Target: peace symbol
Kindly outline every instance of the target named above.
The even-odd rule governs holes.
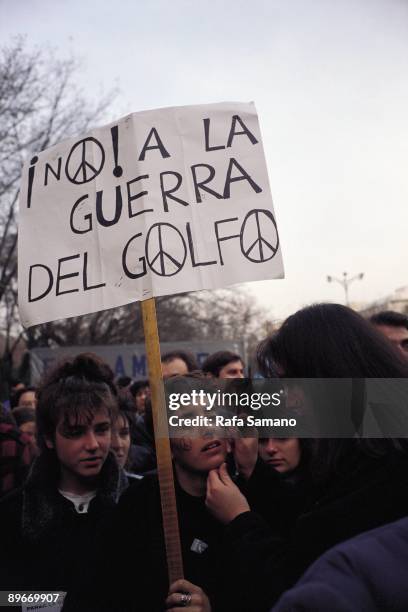
[[[105,153],[103,148],[99,141],[92,137],[88,137],[76,143],[72,148],[67,159],[65,169],[66,175],[69,181],[75,184],[81,184],[89,182],[97,176],[101,171],[103,167],[105,159]]]
[[[276,223],[272,213],[268,210],[262,209],[256,209],[249,212],[245,218],[241,229],[240,238],[241,249],[246,258],[251,261],[257,263],[268,261],[274,257],[279,247],[279,238]],[[267,234],[268,239],[264,238]]]
[[[150,227],[146,239],[146,258],[151,269],[157,274],[161,276],[172,276],[178,273],[182,268],[185,262],[187,254],[186,244],[182,235],[177,228],[168,223],[156,223]],[[163,241],[171,246],[172,254],[163,246]],[[155,253],[152,256],[151,252]]]

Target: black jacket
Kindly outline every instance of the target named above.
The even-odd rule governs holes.
[[[122,497],[114,514],[105,529],[97,556],[99,560],[84,577],[83,584],[76,584],[76,589],[69,593],[64,606],[64,612],[163,612],[169,585],[168,581],[159,491],[157,477],[152,474],[133,484]],[[185,578],[202,588],[210,598],[213,612],[239,612],[239,604],[230,599],[235,578],[229,571],[229,554],[223,557],[222,546],[224,527],[214,519],[206,509],[204,498],[194,497],[186,493],[176,482],[176,493]]]
[[[382,458],[371,458],[358,453],[350,459],[349,471],[333,478],[324,487],[304,486],[301,495],[295,496],[277,483],[276,476],[271,476],[267,465],[251,482],[248,492],[251,508],[260,510],[263,516],[253,511],[241,514],[226,527],[224,545],[230,552],[238,588],[242,583],[241,599],[246,610],[260,612],[270,609],[284,591],[294,585],[310,564],[331,547],[358,534],[408,515],[408,459],[406,455],[393,452]],[[269,511],[265,493],[270,490]]]
[[[79,514],[75,509],[73,504],[58,492],[58,465],[52,452],[44,452],[34,462],[26,484],[22,488],[3,498],[0,503],[0,523],[2,527],[0,564],[1,590],[13,589],[22,590],[68,591],[77,580],[88,561],[90,552],[94,549],[96,536],[101,522],[114,508],[121,492],[127,484],[126,479],[119,470],[113,456],[109,455],[101,471],[100,486],[97,495],[91,502],[87,513]]]

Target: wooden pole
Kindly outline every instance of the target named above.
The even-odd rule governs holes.
[[[168,569],[169,584],[183,577],[183,566],[173,472],[164,389],[162,374],[160,348],[155,303],[155,299],[151,298],[141,302],[147,360],[148,366],[156,449],[157,463],[161,502],[166,553]]]

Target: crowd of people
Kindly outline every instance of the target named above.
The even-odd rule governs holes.
[[[224,436],[209,426],[196,436],[171,438],[171,445],[184,578],[169,584],[156,458],[149,380],[115,379],[111,368],[95,355],[84,353],[59,363],[35,389],[18,386],[0,412],[0,519],[2,527],[1,590],[66,592],[64,612],[155,612],[185,608],[193,612],[346,611],[408,610],[405,576],[408,564],[408,440],[402,438],[300,438]],[[257,356],[259,371],[266,378],[383,378],[408,379],[408,316],[385,311],[367,320],[347,307],[331,304],[319,304],[302,309],[287,319],[281,327],[259,345]],[[215,379],[245,378],[245,363],[240,355],[224,350],[209,356],[200,367],[186,350],[162,355],[162,373],[170,389],[181,383],[212,391]]]

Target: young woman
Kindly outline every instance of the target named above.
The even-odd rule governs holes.
[[[112,424],[111,433],[111,449],[120,468],[125,470],[131,445],[130,430],[130,421],[125,412],[120,410]]]
[[[82,354],[57,366],[46,378],[38,390],[37,423],[37,435],[40,452],[22,489],[4,499],[0,505],[0,523],[8,528],[2,529],[1,581],[3,589],[58,591],[68,591],[82,573],[101,521],[110,513],[117,502],[124,483],[114,457],[109,454],[111,439],[111,423],[117,412],[117,397],[110,368],[93,354]]]
[[[191,437],[191,429],[185,433],[186,437],[171,438],[178,514],[185,580],[169,585],[168,581],[159,489],[156,475],[146,476],[128,489],[122,497],[110,524],[105,531],[100,546],[102,551],[96,553],[97,564],[90,563],[90,570],[75,592],[69,593],[64,611],[95,611],[124,612],[131,611],[162,612],[165,608],[178,611],[180,606],[198,612],[210,612],[224,612],[231,610],[239,610],[238,603],[233,601],[235,577],[229,570],[230,552],[222,553],[223,526],[208,512],[205,501],[208,473],[225,462],[231,449],[229,441],[215,427],[197,431],[196,437]],[[214,391],[213,383],[208,379],[195,379],[175,377],[167,384],[177,391],[191,392],[192,388]],[[236,461],[244,469],[244,463],[239,456],[252,452],[251,462],[255,464],[257,449],[252,442],[243,441],[242,446],[235,444]],[[112,563],[112,559],[120,558],[124,542],[128,548],[135,563],[118,564]],[[205,408],[187,406],[179,411],[185,417],[205,415]]]
[[[408,513],[408,460],[404,441],[357,439],[318,439],[311,443],[309,463],[301,498],[291,520],[288,531],[284,531],[278,518],[291,510],[292,498],[281,497],[278,505],[270,503],[270,521],[264,520],[251,511],[249,503],[222,468],[210,473],[207,495],[207,505],[217,519],[226,524],[224,545],[236,553],[230,557],[237,576],[237,588],[245,581],[242,597],[244,609],[261,611],[269,610],[283,591],[293,585],[310,564],[320,555],[334,545],[362,532],[403,517]],[[287,319],[277,334],[263,343],[259,355],[264,375],[300,378],[376,377],[403,378],[408,376],[408,366],[372,326],[356,313],[345,307],[333,304],[320,304],[302,310]],[[267,479],[261,486],[268,490]]]
[[[301,459],[302,451],[301,447],[303,443],[297,438],[259,438],[259,455],[262,460],[282,475],[290,476],[299,466]]]

